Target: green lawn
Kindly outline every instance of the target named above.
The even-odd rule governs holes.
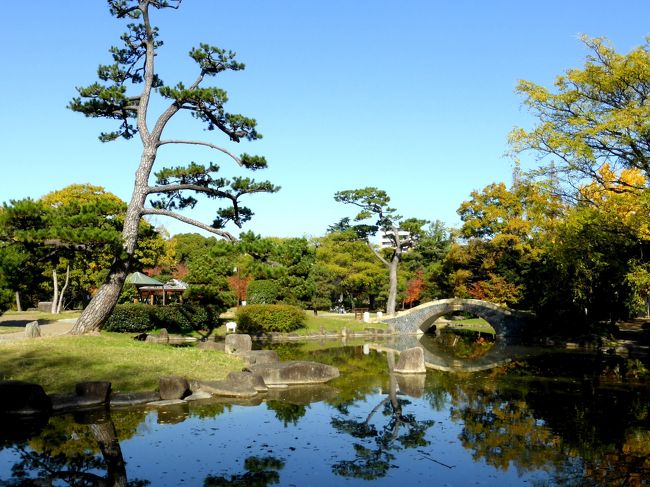
[[[449,328],[456,328],[478,332],[494,334],[495,332],[494,328],[482,318],[470,318],[472,319],[457,320],[453,320],[449,321]]]
[[[159,377],[166,375],[179,375],[194,379],[223,379],[230,371],[242,369],[244,363],[238,358],[219,352],[188,347],[174,347],[135,341],[132,334],[102,333],[101,336],[87,336],[79,337],[67,336],[18,341],[9,343],[0,343],[0,380],[21,380],[41,384],[48,393],[73,392],[75,383],[90,380],[110,380],[115,391],[138,391],[153,390],[157,388]]]
[[[380,323],[365,323],[361,320],[355,320],[354,315],[350,313],[344,314],[339,314],[327,312],[320,312],[315,317],[312,310],[305,311],[306,323],[305,327],[292,332],[293,334],[302,335],[307,335],[324,332],[327,333],[340,333],[343,328],[353,332],[362,331],[367,328],[384,329],[388,329],[387,325]],[[212,331],[214,335],[221,336],[226,334],[225,326],[221,326]],[[221,315],[221,319],[235,320],[233,311]],[[376,315],[372,313],[370,318],[374,319]]]
[[[304,334],[319,333],[322,329],[326,332],[335,332],[340,333],[344,327],[349,331],[362,331],[367,328],[387,329],[387,325],[379,323],[366,323],[361,320],[355,320],[353,314],[340,314],[320,312],[316,317],[312,311],[306,311],[306,327],[295,332],[297,334]],[[371,318],[376,317],[372,313]]]

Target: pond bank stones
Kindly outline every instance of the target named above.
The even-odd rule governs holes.
[[[266,385],[270,387],[285,386],[295,384],[312,384],[323,383],[333,379],[339,377],[339,372],[337,368],[327,365],[315,362],[303,361],[289,361],[282,362],[249,366],[247,370],[262,377]]]
[[[8,381],[0,381],[0,415],[28,415],[49,414],[52,408],[52,404],[51,400],[40,385],[19,381],[10,380]]]

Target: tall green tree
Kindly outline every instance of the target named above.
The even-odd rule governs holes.
[[[368,187],[360,189],[338,191],[333,198],[338,202],[359,207],[361,211],[353,218],[357,225],[350,225],[350,218],[344,218],[334,227],[343,229],[347,227],[354,231],[358,238],[365,240],[377,259],[388,268],[389,276],[389,290],[386,310],[389,315],[395,315],[398,285],[398,268],[405,251],[413,247],[421,236],[423,232],[422,228],[426,221],[413,218],[404,219],[396,213],[395,209],[388,206],[390,198],[386,192],[374,187]],[[372,245],[369,239],[381,231],[385,238],[390,242],[386,249],[386,253],[383,253]]]
[[[6,281],[14,291],[19,293],[25,304],[34,305],[41,300],[51,300],[53,313],[60,312],[64,303],[82,305],[88,301],[88,297],[106,276],[116,253],[121,252],[121,233],[126,207],[124,202],[101,187],[88,184],[75,184],[50,193],[38,200],[27,199],[5,203],[0,214],[0,265],[5,269]],[[134,256],[134,269],[155,265],[164,241],[148,222],[141,221],[138,229],[139,239]]]
[[[542,258],[542,245],[546,238],[548,230],[560,220],[565,210],[564,204],[554,193],[553,181],[538,182],[516,177],[510,189],[503,183],[491,184],[479,191],[472,191],[470,199],[462,203],[458,211],[463,223],[459,231],[460,240],[453,245],[447,257],[448,270],[454,295],[482,299],[511,306],[531,304],[526,299],[528,273],[538,260]]]
[[[216,176],[219,168],[216,164],[201,165],[193,162],[188,165],[162,169],[155,173],[156,181],[152,186],[149,181],[160,148],[169,145],[203,146],[228,156],[243,168],[254,171],[267,166],[264,157],[243,154],[238,157],[225,148],[208,141],[165,138],[165,131],[171,119],[180,112],[187,112],[206,124],[207,129],[220,131],[232,142],[260,139],[254,119],[225,111],[227,95],[223,89],[204,86],[204,81],[226,71],[244,70],[244,65],[236,61],[233,52],[205,44],[191,50],[189,55],[197,64],[197,77],[188,84],[180,82],[173,86],[165,85],[157,74],[155,68],[156,52],[163,42],[158,39],[158,30],[151,22],[152,11],[180,7],[180,0],[108,0],[109,11],[115,17],[128,21],[127,31],[121,38],[123,46],[110,48],[114,63],[98,67],[99,82],[78,89],[79,96],[70,101],[69,108],[88,117],[113,119],[119,124],[114,131],[102,133],[99,139],[106,142],[121,138],[130,139],[138,135],[143,146],[136,174],[133,193],[127,209],[122,232],[123,250],[117,257],[105,282],[79,318],[71,333],[80,334],[99,329],[110,314],[119,297],[121,289],[132,264],[138,238],[138,225],[144,215],[168,216],[204,229],[229,240],[235,238],[223,228],[230,221],[239,227],[251,218],[253,211],[241,205],[241,198],[247,194],[277,191],[277,187],[266,181],[259,182],[247,177],[236,177],[231,180]],[[194,207],[198,200],[191,194],[199,194],[227,203],[218,212],[212,225],[206,225],[176,211]],[[154,121],[150,119],[149,108],[152,96],[157,93],[168,105]]]
[[[410,282],[417,282],[421,277],[423,281],[419,301],[423,302],[447,297],[451,295],[444,267],[444,263],[452,245],[451,233],[442,221],[437,220],[424,227],[423,234],[418,241],[417,245],[413,250],[406,253],[403,258],[402,268],[407,275]]]
[[[348,232],[332,232],[316,241],[316,260],[311,276],[317,286],[316,291],[322,300],[330,304],[339,303],[353,307],[359,302],[366,302],[370,308],[375,308],[377,301],[386,302],[385,294],[387,273],[385,268],[365,242],[355,238]]]

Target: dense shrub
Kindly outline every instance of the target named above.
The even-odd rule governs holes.
[[[124,332],[135,332],[140,333],[165,327],[170,333],[189,333],[195,330],[214,328],[218,321],[219,309],[209,306],[200,306],[191,304],[159,306],[144,304],[118,304],[102,329],[107,331]]]
[[[238,330],[242,333],[250,333],[255,334],[261,332],[289,332],[305,326],[305,314],[303,310],[297,307],[289,305],[273,304],[255,304],[240,307],[237,311],[236,316],[238,326]]]
[[[156,306],[153,315],[153,320],[156,328],[166,328],[169,332],[185,333],[189,333],[195,330],[208,329],[215,327],[218,322],[219,311],[215,307],[209,306],[203,306],[192,304],[185,304],[181,305]]]
[[[10,308],[15,299],[15,294],[11,290],[0,287],[0,314],[5,313],[3,312]]]
[[[111,315],[103,326],[104,331],[125,332],[135,332],[140,333],[152,330],[155,326],[152,320],[152,309],[155,306],[140,304],[134,304],[120,304],[116,305]]]
[[[280,292],[277,282],[272,280],[254,280],[248,285],[247,292],[247,302],[250,304],[271,304],[276,303]]]

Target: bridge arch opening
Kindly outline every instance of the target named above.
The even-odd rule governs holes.
[[[489,353],[496,341],[496,331],[485,319],[476,314],[465,311],[456,310],[445,313],[437,313],[429,317],[420,327],[425,333],[424,341],[445,352],[457,358],[477,358]]]
[[[441,311],[433,314],[423,321],[419,328],[424,333],[435,333],[445,328],[454,329],[462,329],[473,330],[487,334],[495,335],[497,332],[494,326],[487,320],[479,314],[461,310],[454,310],[450,312]]]

